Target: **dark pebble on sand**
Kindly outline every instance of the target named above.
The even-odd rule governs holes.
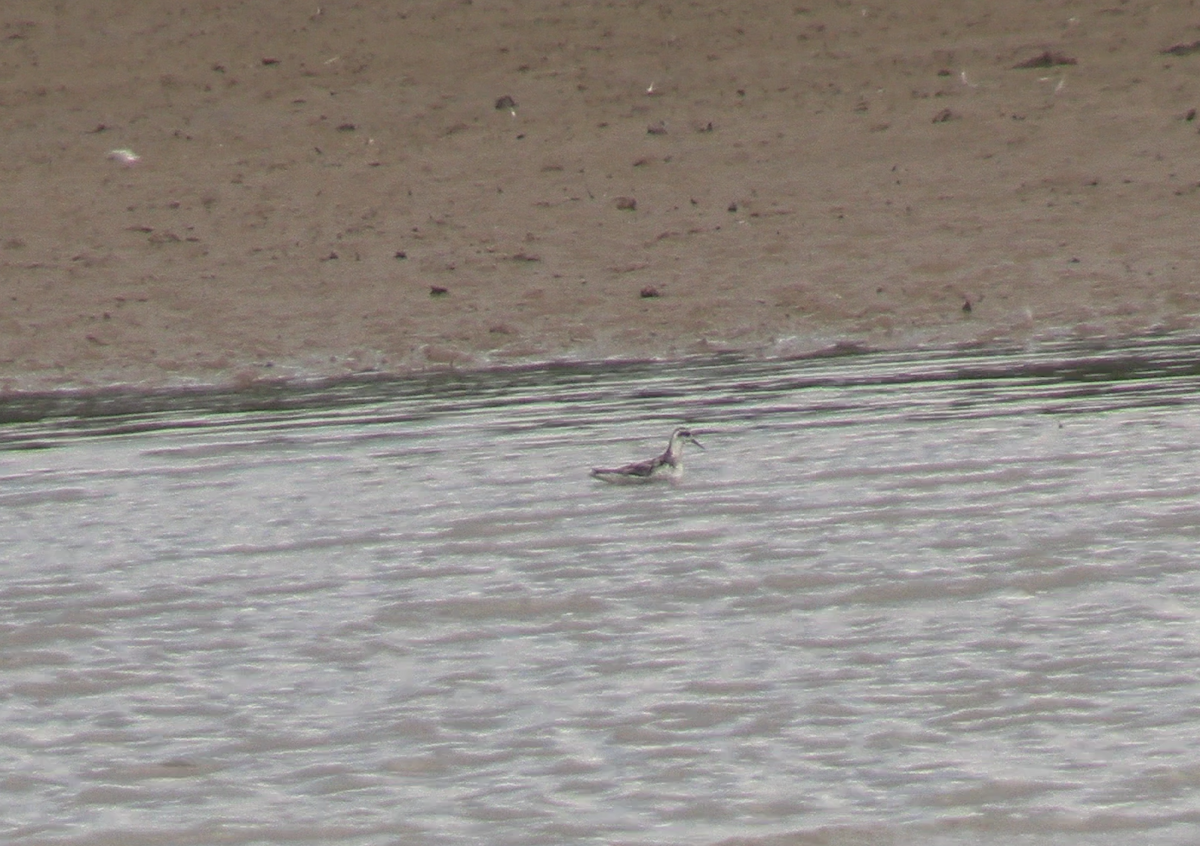
[[[1013,66],[1014,69],[1027,69],[1044,68],[1062,65],[1076,65],[1077,61],[1074,57],[1070,57],[1060,52],[1054,52],[1047,50],[1039,55],[1018,63]]]
[[[1161,51],[1162,54],[1167,55],[1183,56],[1198,52],[1200,52],[1200,40],[1187,44],[1181,43],[1165,49]]]

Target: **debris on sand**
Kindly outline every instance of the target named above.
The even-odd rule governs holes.
[[[1039,55],[1014,65],[1012,69],[1027,69],[1044,68],[1063,65],[1078,65],[1077,59],[1066,55],[1060,52],[1054,52],[1047,50]]]
[[[107,154],[107,158],[129,167],[137,164],[141,161],[141,157],[128,149],[113,149]]]
[[[1181,43],[1165,49],[1159,52],[1165,55],[1185,56],[1193,53],[1200,52],[1200,39],[1189,44],[1185,44]]]

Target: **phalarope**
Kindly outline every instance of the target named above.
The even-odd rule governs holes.
[[[591,469],[591,476],[606,482],[619,484],[642,483],[666,479],[674,482],[681,476],[683,469],[682,461],[683,443],[690,443],[703,450],[704,448],[686,427],[680,427],[673,430],[666,450],[658,456],[648,460],[627,464],[613,469],[595,468]]]

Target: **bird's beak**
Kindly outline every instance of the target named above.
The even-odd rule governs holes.
[[[688,439],[689,442],[699,448],[703,451],[705,450],[704,446],[697,440],[693,437]]]

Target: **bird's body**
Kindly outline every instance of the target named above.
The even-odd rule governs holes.
[[[702,445],[696,440],[688,429],[681,427],[674,430],[665,451],[654,458],[609,469],[595,467],[591,471],[591,476],[606,482],[616,484],[639,484],[654,481],[677,481],[683,473],[682,459],[683,443],[690,443],[702,449]]]

